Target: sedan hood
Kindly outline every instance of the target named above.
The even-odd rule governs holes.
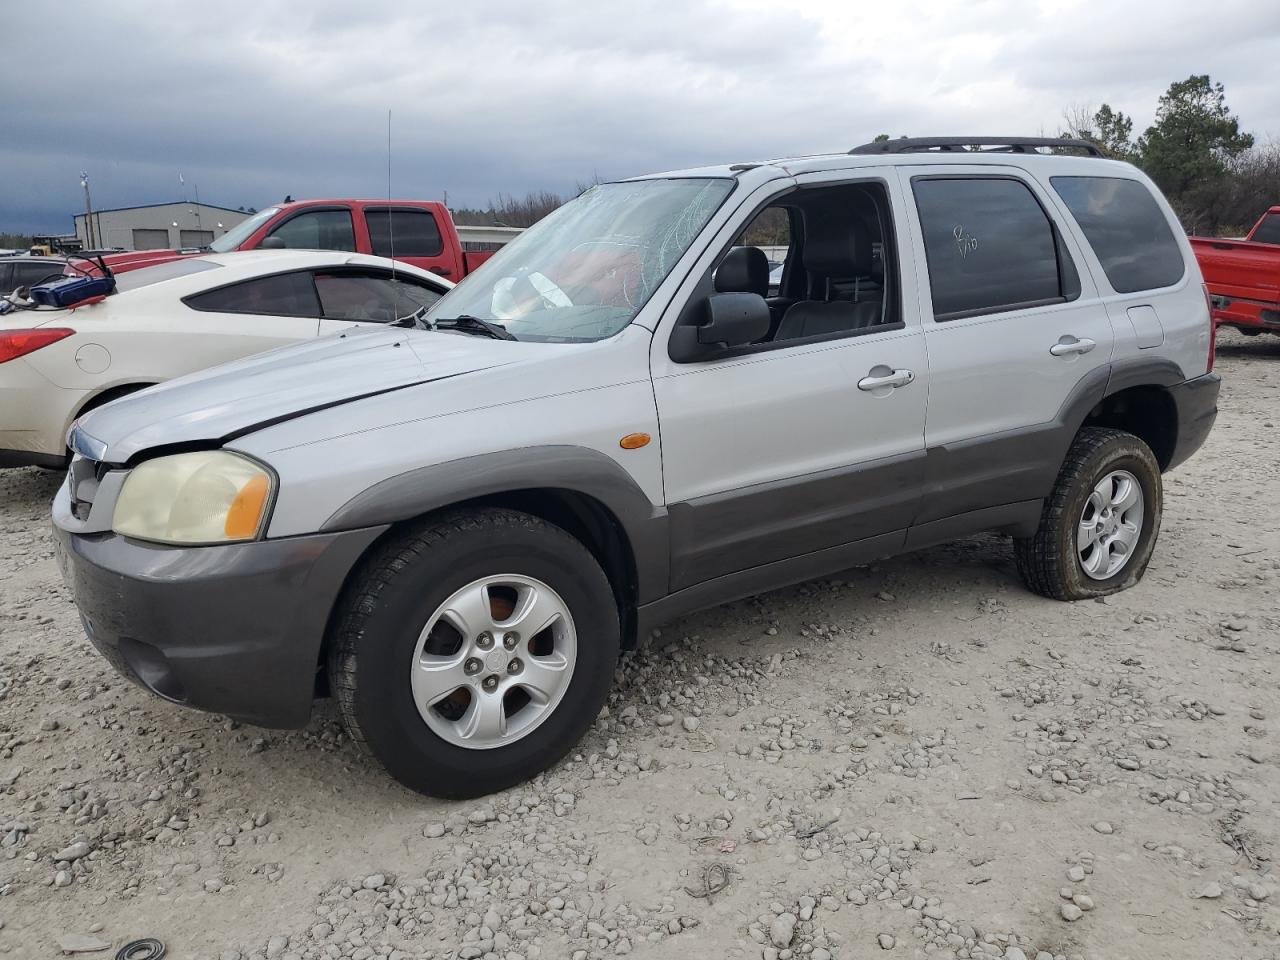
[[[377,394],[446,378],[461,376],[523,360],[537,347],[516,342],[488,340],[475,336],[380,328],[292,345],[172,381],[123,398],[88,413],[76,423],[80,430],[106,447],[105,461],[122,464],[149,448],[175,445],[220,443],[270,425]]]

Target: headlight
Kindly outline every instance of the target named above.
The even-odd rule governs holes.
[[[114,510],[113,529],[123,536],[172,544],[207,544],[254,540],[262,533],[276,484],[273,475],[262,466],[242,456],[225,451],[202,451],[162,457],[147,461],[134,468],[125,481]]]

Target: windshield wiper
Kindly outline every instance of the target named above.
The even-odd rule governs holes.
[[[452,330],[483,335],[502,340],[517,341],[517,337],[511,333],[502,325],[465,314],[454,318],[436,319],[429,322],[433,329]]]

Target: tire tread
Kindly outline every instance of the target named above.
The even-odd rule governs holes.
[[[583,550],[581,543],[561,528],[534,516],[509,509],[492,508],[480,510],[460,510],[438,515],[408,526],[378,546],[366,560],[359,575],[353,579],[340,603],[341,614],[332,627],[327,664],[330,688],[349,736],[366,754],[370,753],[356,710],[356,695],[359,673],[359,651],[365,632],[365,624],[376,608],[381,595],[414,560],[458,537],[466,537],[479,532],[518,528],[544,536],[564,538]]]
[[[1074,537],[1074,524],[1064,525],[1063,520],[1067,504],[1077,485],[1090,470],[1091,461],[1107,446],[1117,441],[1142,442],[1131,433],[1119,429],[1103,427],[1086,427],[1081,429],[1068,451],[1051,494],[1045,501],[1039,526],[1032,537],[1015,539],[1015,560],[1018,573],[1029,590],[1047,598],[1064,601],[1077,599],[1068,588],[1068,580],[1063,564],[1064,554],[1070,556],[1072,552],[1063,550],[1063,537]]]

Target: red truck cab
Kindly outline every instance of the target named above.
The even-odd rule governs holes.
[[[1280,334],[1280,206],[1272,206],[1259,220],[1243,240],[1189,237],[1209,293],[1215,323],[1236,328],[1249,335],[1265,332]]]
[[[435,201],[400,201],[348,199],[285,201],[257,211],[203,249],[137,251],[105,256],[106,263],[114,272],[123,272],[199,253],[278,248],[344,250],[393,258],[425,269],[456,282],[490,257],[493,251],[466,252],[447,207]]]

